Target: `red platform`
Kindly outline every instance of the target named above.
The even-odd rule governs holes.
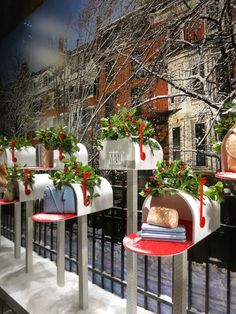
[[[219,173],[215,173],[215,177],[216,177],[220,179],[231,180],[236,180],[236,173],[234,172],[217,172]]]
[[[152,240],[145,240],[141,239],[141,237],[135,233],[132,233],[124,238],[123,240],[123,244],[125,247],[127,249],[138,254],[150,256],[170,256],[180,254],[185,251],[189,249],[193,245],[192,241],[187,241],[183,243]]]
[[[13,204],[20,201],[17,200],[14,200],[9,202],[5,201],[2,199],[0,199],[0,205],[6,205]]]
[[[149,240],[140,239],[142,238],[138,234],[134,233],[127,236],[123,239],[123,244],[125,247],[127,249],[138,254],[152,256],[170,256],[180,254],[185,251],[189,249],[193,245],[192,238],[192,221],[180,220],[179,223],[180,225],[184,225],[186,229],[186,234],[187,240],[183,243],[167,241]]]
[[[77,215],[73,214],[54,214],[41,212],[32,216],[32,220],[36,222],[55,222],[71,219],[77,217]]]

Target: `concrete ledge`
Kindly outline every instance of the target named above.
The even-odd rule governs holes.
[[[78,304],[79,299],[78,286],[78,275],[65,271],[65,287],[58,287],[56,283],[56,267],[55,263],[38,256],[36,253],[33,253],[33,269],[32,273],[25,273],[25,264],[24,257],[25,249],[22,248],[22,258],[17,261],[14,257],[13,246],[12,242],[2,237],[0,252],[0,297],[18,314],[72,314],[76,313],[83,314],[126,314],[126,300],[120,298],[89,282],[89,308],[86,310],[80,310]],[[138,314],[152,314],[150,312],[138,307]]]

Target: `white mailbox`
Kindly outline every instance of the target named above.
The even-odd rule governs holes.
[[[19,150],[15,149],[13,155],[11,149],[6,149],[6,166],[9,167],[13,167],[15,163],[20,164],[23,166],[26,165],[29,167],[36,167],[36,149],[33,147],[26,147]]]
[[[83,165],[87,165],[88,163],[88,153],[86,147],[82,144],[80,143],[76,145],[79,147],[79,151],[78,151],[72,154],[77,157],[76,158],[78,162],[82,162]],[[54,168],[61,169],[65,166],[64,165],[59,158],[59,150],[54,150],[53,153],[53,157],[54,163],[53,161],[54,167]],[[69,154],[66,153],[65,155],[63,152],[63,155],[67,158],[69,158]]]
[[[102,144],[104,148],[100,151],[99,158],[99,165],[100,169],[121,170],[148,170],[155,169],[157,161],[162,161],[163,157],[163,151],[161,147],[158,142],[153,139],[151,140],[159,145],[159,150],[151,150],[148,145],[143,145],[143,152],[145,157],[143,160],[141,157],[142,152],[140,151],[140,147],[138,143],[134,143],[129,137],[124,139],[114,140],[104,140]]]
[[[84,201],[84,197],[82,188],[80,184],[70,184],[74,190],[76,198],[77,210],[77,217],[82,216],[108,209],[113,207],[113,192],[112,188],[110,184],[105,178],[101,178],[101,185],[99,186],[95,186],[94,189],[94,193],[98,193],[100,196],[93,198],[91,202],[88,206],[85,206]],[[87,192],[89,196],[89,192],[87,191]]]
[[[179,191],[172,195],[166,195],[162,197],[153,197],[149,195],[145,200],[143,206],[143,222],[146,222],[148,211],[152,206],[162,206],[176,209],[178,212],[181,225],[186,225],[186,235],[188,240],[194,244],[198,242],[216,230],[220,227],[220,206],[217,202],[213,201],[206,197],[204,197],[203,204],[203,217],[205,217],[205,224],[202,228],[200,225],[200,201],[187,194]]]
[[[29,185],[25,186],[25,184],[21,181],[17,181],[17,187],[16,185],[17,190],[17,194],[20,202],[30,201],[32,200],[43,199],[44,190],[46,186],[51,185],[49,186],[53,186],[53,181],[49,178],[49,174],[35,174],[34,179],[33,189],[31,189]],[[30,191],[28,195],[26,192],[26,190]]]

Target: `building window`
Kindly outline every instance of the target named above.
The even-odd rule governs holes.
[[[107,117],[113,115],[115,112],[115,96],[113,93],[113,95],[109,97],[109,95],[106,96],[106,98],[110,97],[109,98],[105,103],[105,117]]]
[[[200,93],[202,93],[204,90],[204,86],[200,79],[197,77],[192,80],[192,86],[194,91]],[[200,65],[194,65],[192,68],[192,76],[198,76],[204,78],[204,65],[202,64],[198,64]]]
[[[143,100],[142,95],[143,97],[143,87],[141,86],[136,86],[131,89],[131,107],[134,107],[141,103]],[[142,111],[141,106],[136,108],[137,110],[136,114],[141,115],[142,113]]]
[[[196,149],[198,149],[204,151],[205,151],[206,147],[206,139],[202,142],[200,146],[197,144],[201,141],[205,134],[205,124],[203,123],[199,123],[195,125],[195,131]],[[205,155],[201,153],[197,153],[196,158],[196,166],[206,166],[206,157]]]
[[[115,60],[111,60],[107,62],[106,61],[105,68],[106,82],[111,82],[114,77],[115,71],[114,73],[114,68]]]
[[[46,107],[48,108],[52,108],[54,105],[54,99],[53,95],[49,95],[48,97],[47,95],[46,102]]]
[[[35,101],[33,104],[33,108],[34,112],[40,112],[41,110],[41,101],[39,100]]]
[[[46,74],[43,78],[43,86],[47,86],[49,83],[49,76],[47,75]]]
[[[173,145],[173,160],[177,160],[181,159],[180,148],[180,127],[177,127],[172,129]]]
[[[143,66],[140,66],[140,64],[134,61],[132,61],[131,64],[131,74],[134,75],[134,78],[139,79],[139,78],[143,78],[145,77],[147,72],[141,67]]]

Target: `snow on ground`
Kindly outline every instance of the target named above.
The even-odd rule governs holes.
[[[1,236],[0,259],[0,287],[4,290],[18,303],[31,314],[72,314],[76,313],[81,314],[126,314],[126,300],[112,294],[89,282],[89,308],[86,310],[79,309],[78,304],[79,297],[78,294],[78,276],[70,272],[65,272],[65,281],[66,283],[64,287],[58,287],[56,283],[56,267],[55,263],[38,256],[36,253],[33,253],[33,270],[31,274],[25,273],[24,249],[22,247],[22,257],[19,261],[14,258],[13,247],[13,243]],[[138,307],[137,314],[152,314],[150,312]]]

